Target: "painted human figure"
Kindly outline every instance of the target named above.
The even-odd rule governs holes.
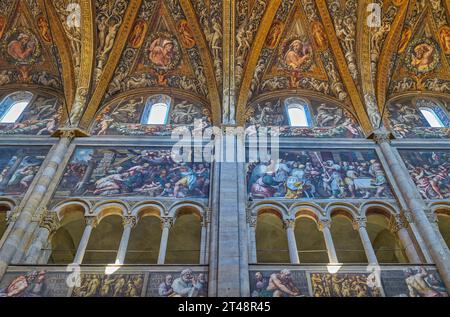
[[[200,290],[204,287],[204,283],[197,281],[194,276],[191,269],[186,269],[181,272],[180,277],[174,280],[172,284],[172,288],[174,292],[174,296],[179,297],[197,297]]]
[[[435,289],[428,284],[425,279],[429,276],[428,272],[422,266],[418,272],[414,273],[412,269],[408,269],[406,272],[407,277],[405,281],[408,287],[410,297],[446,297],[447,295]]]
[[[287,269],[283,269],[280,273],[275,273],[271,274],[268,285],[267,290],[273,292],[273,297],[281,297],[296,296],[294,297],[300,296],[300,292],[298,288],[294,284],[291,276],[291,272]]]
[[[130,45],[134,48],[138,48],[142,45],[147,26],[146,22],[142,20],[139,20],[135,25],[135,26],[129,40]]]
[[[422,71],[426,70],[433,61],[433,58],[435,51],[434,47],[426,43],[423,43],[418,45],[414,48],[413,57],[412,55],[411,65],[415,67],[420,71]]]
[[[450,54],[450,27],[446,26],[441,29],[439,33],[439,37],[442,45],[443,50],[445,54]]]
[[[8,45],[7,51],[10,56],[16,60],[21,62],[25,61],[30,58],[33,53],[35,52],[36,48],[36,43],[32,40],[28,34],[24,33],[20,33],[16,40],[12,40]]]
[[[284,57],[285,63],[293,69],[295,70],[299,69],[302,65],[310,59],[312,53],[311,48],[307,43],[303,43],[299,40],[294,40],[289,46],[289,48]]]
[[[50,32],[48,23],[47,22],[44,17],[39,17],[37,22],[40,33],[42,37],[47,43],[51,43],[52,41],[52,39],[49,32]]]
[[[174,291],[173,290],[172,288],[173,278],[171,274],[165,276],[165,280],[159,285],[158,290],[158,294],[163,297],[168,297],[172,295]]]
[[[162,38],[156,38],[151,44],[149,48],[149,53],[148,57],[150,61],[152,61],[155,65],[163,67],[167,67],[172,61],[174,56],[174,45],[173,41],[168,39]]]
[[[190,48],[191,48],[195,45],[195,41],[193,37],[192,33],[188,25],[188,22],[184,20],[182,21],[181,21],[179,25],[178,30],[180,37],[181,41],[185,47]]]

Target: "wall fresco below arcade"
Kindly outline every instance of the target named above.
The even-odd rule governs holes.
[[[385,297],[448,297],[448,293],[439,274],[434,267],[419,266],[409,267],[380,267],[380,272],[368,272],[367,267],[344,267],[336,273],[332,273],[325,267],[316,266],[299,269],[258,270],[254,267],[250,272],[251,297]]]

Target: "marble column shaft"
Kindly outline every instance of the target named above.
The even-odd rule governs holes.
[[[136,224],[136,218],[132,216],[128,216],[124,218],[123,223],[124,228],[119,246],[118,251],[116,258],[115,264],[124,264],[125,259],[128,245],[132,229]]]
[[[319,223],[319,229],[322,231],[324,238],[327,250],[328,257],[330,263],[339,263],[337,255],[332,237],[330,229],[331,224],[332,223],[328,221],[326,222],[323,221]]]
[[[285,228],[287,236],[289,253],[290,261],[293,264],[298,264],[300,263],[296,241],[294,229],[295,224],[295,220],[285,220],[284,223]]]
[[[389,137],[384,133],[375,133],[375,139],[379,145],[384,156],[400,190],[412,214],[415,223],[420,234],[425,242],[427,247],[430,251],[432,258],[435,263],[442,278],[447,288],[450,289],[450,255],[448,250],[444,249],[438,236],[427,218],[425,211],[426,207],[419,193],[413,184],[409,174],[400,164],[389,142]]]
[[[33,189],[31,194],[20,212],[20,213],[12,231],[8,237],[0,251],[0,280],[6,271],[7,267],[17,251],[18,246],[23,242],[23,238],[26,232],[30,230],[29,225],[32,221],[35,212],[39,206],[51,182],[54,181],[54,177],[67,151],[73,136],[62,137],[59,142],[51,153],[51,157],[48,163],[45,167],[36,185]]]
[[[163,226],[161,238],[159,251],[158,260],[157,264],[164,264],[166,255],[168,241],[170,229],[173,224],[173,218],[166,217],[161,219],[162,223]]]

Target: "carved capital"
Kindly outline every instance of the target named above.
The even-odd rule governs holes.
[[[410,223],[414,223],[414,219],[411,211],[407,210],[403,210],[401,213],[401,214],[406,222]]]
[[[372,135],[373,140],[378,144],[385,143],[385,142],[390,143],[391,139],[393,139],[393,137],[392,133],[388,131],[384,128],[380,128],[380,129],[374,131]]]
[[[292,228],[292,230],[295,226],[295,219],[285,219],[283,221],[284,227],[285,229]]]
[[[10,211],[12,212],[8,212],[6,216],[6,222],[9,224],[16,221],[19,215],[19,212],[15,211]]]
[[[54,212],[50,213],[49,213],[42,217],[42,219],[39,226],[46,229],[51,233],[56,231],[60,226],[60,222],[58,217],[56,213]]]
[[[358,217],[353,220],[353,227],[355,230],[359,230],[361,228],[366,228],[367,219],[364,217]]]
[[[408,223],[404,217],[402,215],[398,214],[391,218],[389,225],[390,230],[394,233],[396,233],[400,230],[408,227]]]
[[[136,225],[137,221],[137,218],[134,216],[125,216],[122,221],[122,223],[124,227],[128,226],[132,228]]]
[[[167,228],[169,229],[173,226],[174,220],[172,217],[162,217],[161,219],[161,223],[163,227],[163,228]]]
[[[86,225],[88,225],[94,227],[97,225],[97,218],[93,216],[87,216],[85,217]]]
[[[331,220],[327,219],[322,220],[318,221],[318,227],[320,231],[322,231],[326,228],[331,228]]]

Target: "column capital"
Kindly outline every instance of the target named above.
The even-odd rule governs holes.
[[[372,132],[372,134],[368,137],[371,138],[378,144],[384,143],[385,142],[390,143],[393,138],[394,140],[394,137],[391,132],[382,127],[382,128],[376,130]]]
[[[436,228],[438,228],[438,224],[439,220],[436,214],[436,213],[433,212],[429,210],[426,210],[425,213],[426,216],[431,225],[435,227]]]
[[[330,229],[331,227],[331,220],[329,219],[321,219],[323,220],[319,220],[317,224],[318,224],[318,227],[320,231],[322,231],[326,228]]]
[[[78,137],[85,137],[89,136],[89,133],[79,128],[69,127],[64,127],[59,129],[52,134],[52,137],[68,138],[72,140],[73,138]]]
[[[361,228],[366,228],[367,218],[363,217],[358,217],[353,220],[353,223],[352,223],[355,230],[359,230]]]
[[[126,227],[128,226],[132,228],[137,224],[137,217],[135,216],[124,216],[122,222],[123,226]]]
[[[295,219],[285,219],[283,220],[284,228],[286,229],[290,228],[294,229],[295,225]]]
[[[51,212],[42,217],[39,226],[46,229],[51,233],[55,232],[60,226],[60,222],[57,213],[53,212]]]
[[[85,216],[85,219],[86,225],[90,225],[90,226],[94,227],[98,224],[97,222],[97,218],[94,216]]]
[[[15,211],[11,211],[6,214],[6,222],[9,224],[16,221],[19,215],[19,212]]]
[[[414,219],[411,211],[409,210],[402,210],[400,214],[401,214],[401,215],[407,223],[414,223]]]
[[[171,217],[162,217],[161,219],[161,223],[163,227],[163,228],[167,228],[169,229],[173,226],[174,222],[174,219]]]

